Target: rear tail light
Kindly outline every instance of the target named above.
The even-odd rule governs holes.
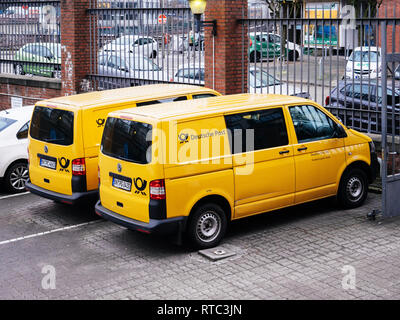
[[[327,96],[325,100],[325,106],[328,106],[330,102],[330,96]]]
[[[253,43],[251,39],[250,40],[250,48],[253,44]]]
[[[173,82],[175,80],[172,78],[168,81]]]
[[[155,180],[151,181],[149,186],[150,188],[150,199],[157,200],[161,200],[166,199],[165,183],[164,179],[158,179],[160,180]]]
[[[72,175],[77,176],[87,175],[86,174],[85,158],[80,158],[78,159],[74,159],[72,162]]]

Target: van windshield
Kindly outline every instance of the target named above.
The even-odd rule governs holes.
[[[141,164],[147,164],[151,162],[152,129],[152,125],[144,123],[117,118],[109,117],[107,120],[104,131],[101,147],[102,153],[109,156],[123,160]]]
[[[30,129],[30,135],[33,139],[60,145],[71,145],[73,141],[74,112],[69,111],[44,107],[36,106],[33,113]]]

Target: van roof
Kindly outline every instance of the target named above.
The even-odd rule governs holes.
[[[297,103],[312,102],[303,98],[292,96],[272,94],[250,94],[241,94],[222,96],[195,100],[191,100],[153,105],[137,108],[131,108],[113,112],[109,116],[120,116],[131,117],[135,115],[159,120],[176,119],[176,120],[186,118],[211,114],[222,111],[226,113],[236,111],[250,107],[265,107],[282,106],[286,104]]]
[[[199,86],[180,84],[155,84],[153,85],[148,85],[124,88],[102,91],[98,91],[54,98],[41,101],[38,104],[42,106],[46,106],[56,105],[65,106],[73,109],[88,108],[105,105],[116,104],[133,101],[138,101],[150,99],[159,99],[166,97],[182,94],[199,93],[209,92],[214,90]]]

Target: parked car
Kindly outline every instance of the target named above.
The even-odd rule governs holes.
[[[158,51],[158,45],[157,41],[153,38],[149,36],[129,35],[125,35],[118,38],[105,45],[100,51],[104,53],[115,53],[119,54],[124,52],[128,52],[133,54],[147,57],[153,59],[157,57]]]
[[[270,33],[250,33],[250,44],[248,54],[251,62],[257,62],[265,58],[270,60],[281,56],[281,36],[276,34]],[[302,55],[302,50],[300,46],[290,41],[286,41],[285,51],[284,55],[291,61],[295,61],[299,59]]]
[[[250,93],[270,93],[288,95],[302,97],[308,99],[312,99],[309,93],[304,91],[300,92],[295,86],[281,81],[272,75],[263,70],[259,68],[253,67],[249,67],[249,83]]]
[[[366,200],[368,193],[368,184],[374,182],[379,166],[372,139],[365,135],[346,128],[326,109],[309,100],[295,97],[253,94],[240,94],[223,96],[199,100],[192,100],[121,110],[109,113],[103,133],[98,162],[99,166],[100,198],[95,207],[96,213],[106,219],[130,229],[148,234],[170,234],[188,239],[195,249],[212,248],[220,243],[231,221],[324,198],[335,197],[344,208],[359,208]]]
[[[25,183],[29,180],[28,169],[28,155],[27,151],[28,143],[28,135],[29,125],[33,110],[33,106],[24,107],[2,111],[0,111],[0,178],[8,192],[16,193],[25,191]]]
[[[376,81],[370,82],[362,82],[358,81],[354,82],[349,82],[341,81],[338,87],[334,88],[325,101],[326,107],[335,111],[340,119],[347,125],[358,129],[372,132],[381,133],[381,115],[383,96],[382,86],[378,85]],[[395,114],[396,135],[400,133],[400,90],[396,88],[394,92],[390,84],[387,89],[388,131],[390,134],[392,131],[392,109]]]
[[[292,85],[282,82],[270,74],[265,71],[255,67],[249,67],[249,93],[270,93],[288,95],[299,96],[307,99],[311,98],[308,92],[296,92],[296,88]],[[172,82],[189,83],[205,85],[205,71],[204,67],[197,66],[193,66],[185,67],[178,70],[173,78],[169,79]]]
[[[163,73],[162,68],[146,57],[129,53],[124,53],[117,52],[113,53],[101,53],[98,59],[98,75],[107,76],[111,78],[106,78],[99,80],[99,88],[102,89],[106,88],[110,89],[123,86],[131,86],[143,84],[142,82],[148,80],[163,80],[168,81],[165,74]],[[111,77],[115,77],[119,78],[117,81]]]
[[[394,77],[396,80],[400,80],[400,63],[395,70],[394,73]]]
[[[58,43],[29,43],[20,48],[14,56],[14,60],[19,61],[14,63],[14,70],[17,75],[31,74],[61,79],[61,45]]]
[[[346,73],[345,77],[348,79],[353,79],[357,80],[364,79],[376,79],[382,77],[382,70],[381,63],[382,65],[381,54],[381,48],[377,47],[358,47],[353,50],[351,56],[347,58]]]

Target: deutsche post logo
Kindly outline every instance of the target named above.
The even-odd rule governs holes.
[[[146,196],[146,193],[143,191],[145,190],[147,185],[147,181],[140,178],[137,178],[133,180],[136,189],[135,194],[141,194]]]
[[[64,172],[69,173],[69,172],[68,168],[70,164],[70,160],[69,160],[64,157],[60,158],[59,157],[58,161],[60,165],[60,171]]]
[[[189,135],[190,134],[182,133],[178,135],[178,139],[180,140],[180,144],[186,143],[190,142],[188,141],[189,137]]]
[[[98,119],[97,118],[96,122],[98,126],[99,127],[103,127],[105,123],[105,119],[100,119],[102,118]]]

